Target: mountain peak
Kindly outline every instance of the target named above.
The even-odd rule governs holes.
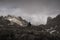
[[[11,15],[7,15],[9,16],[4,17],[11,22],[12,22],[24,27],[27,26],[28,22],[24,20],[20,17],[13,16]]]

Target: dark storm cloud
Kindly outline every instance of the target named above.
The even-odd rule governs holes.
[[[3,15],[12,14],[13,15],[20,16],[29,21],[33,23],[34,25],[34,23],[37,24],[45,24],[48,16],[54,17],[59,14],[60,14],[60,0],[0,0],[0,14]]]

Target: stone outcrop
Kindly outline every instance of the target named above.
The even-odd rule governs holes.
[[[28,24],[28,22],[19,17],[16,17],[14,16],[9,15],[4,18],[8,20],[12,23],[15,23],[23,27],[27,26]]]

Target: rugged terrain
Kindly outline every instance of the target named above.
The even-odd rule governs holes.
[[[3,16],[0,16],[0,40],[60,40],[60,15],[57,15],[55,18],[52,18],[52,19],[50,17],[48,18],[47,23],[46,25],[43,25],[43,24],[38,26],[35,26],[33,25],[29,22],[26,21],[26,20],[23,20],[21,17],[10,16],[9,14],[8,16],[4,16],[4,17]],[[14,21],[14,20],[16,20]],[[50,20],[51,19],[51,20]]]

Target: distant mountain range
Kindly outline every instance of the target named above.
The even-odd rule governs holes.
[[[16,16],[9,15],[4,17],[2,16],[2,17],[0,17],[1,18],[2,18],[0,21],[2,21],[2,19],[3,19],[3,22],[5,20],[9,21],[10,23],[9,24],[13,25],[14,23],[23,27],[25,27],[28,25],[28,22],[26,20],[23,20],[21,17],[16,17]],[[5,22],[4,22],[5,23]]]

